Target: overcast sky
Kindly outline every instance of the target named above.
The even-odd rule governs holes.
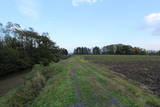
[[[103,47],[102,46],[110,44],[119,43],[129,44],[134,46],[138,46],[147,49],[160,50],[160,0],[0,0],[0,22],[4,24],[10,21],[15,23],[19,23],[23,28],[32,27],[38,32],[49,32],[52,40],[56,42],[60,46],[66,48],[71,52],[75,47],[80,46],[86,46],[90,47],[97,46]]]

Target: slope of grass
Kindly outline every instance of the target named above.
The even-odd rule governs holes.
[[[25,106],[25,107],[30,105],[33,101],[39,94],[42,91],[46,84],[48,79],[52,76],[50,75],[54,75],[54,73],[56,73],[52,67],[52,63],[50,66],[45,67],[40,65],[36,65],[33,70],[29,73],[28,73],[24,79],[25,82],[20,85],[14,89],[9,92],[5,95],[1,97],[0,98],[0,107],[21,107]],[[15,81],[11,81],[9,82],[13,82]]]

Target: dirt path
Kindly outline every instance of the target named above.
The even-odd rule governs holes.
[[[11,75],[4,77],[0,77],[0,96],[3,96],[4,95],[12,89],[13,89],[19,85],[20,84],[24,82],[24,78],[28,73],[28,71],[25,72],[21,73],[19,73],[11,74]]]
[[[71,72],[72,84],[73,89],[74,87],[75,92],[75,96],[78,101],[77,103],[72,105],[72,107],[85,107],[83,103],[82,102],[80,92],[78,85],[76,72],[74,71]]]

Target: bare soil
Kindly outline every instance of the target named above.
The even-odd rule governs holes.
[[[100,60],[96,60],[93,58],[88,58],[86,57],[87,60],[91,60],[94,63],[107,68],[108,70],[108,68],[112,71],[122,74],[127,78],[137,82],[144,85],[145,86],[154,94],[160,96],[160,61],[116,61]],[[93,59],[95,60],[92,60]]]

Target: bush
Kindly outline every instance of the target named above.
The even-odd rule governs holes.
[[[32,66],[31,61],[29,57],[25,55],[26,56],[21,56],[21,53],[18,51],[14,49],[10,48],[5,48],[7,49],[1,49],[0,54],[0,75],[5,75],[9,73],[16,72],[18,72],[25,69],[33,67]]]
[[[17,62],[19,56],[18,53],[19,55],[18,51],[17,51],[13,49],[2,49],[0,52],[0,75],[6,74],[11,72],[19,70],[18,69]]]
[[[41,58],[40,63],[41,64],[45,66],[49,65],[49,63],[50,63],[48,59],[44,58]]]

